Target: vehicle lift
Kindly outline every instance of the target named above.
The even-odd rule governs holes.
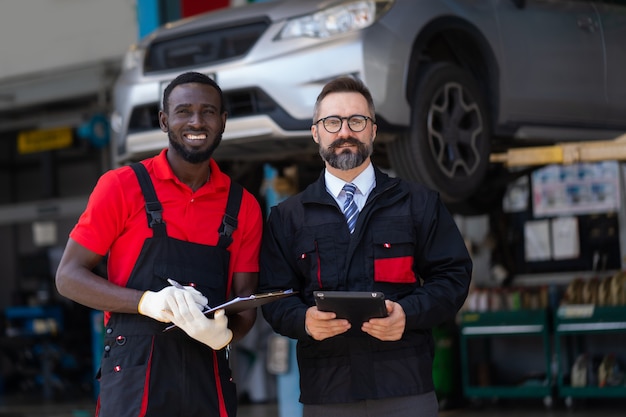
[[[570,164],[582,162],[597,162],[611,160],[615,160],[622,161],[626,160],[626,133],[612,140],[596,141],[587,141],[572,143],[560,143],[550,146],[541,146],[510,149],[503,153],[495,153],[490,155],[490,162],[495,163],[502,163],[508,167],[556,164]]]

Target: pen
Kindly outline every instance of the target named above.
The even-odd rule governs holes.
[[[178,282],[172,279],[168,278],[167,280],[169,284],[179,289],[185,289],[183,285],[182,285]]]
[[[176,288],[184,290],[186,290],[185,287],[178,282],[172,279],[168,278],[167,280],[170,284]],[[207,304],[206,303],[203,307],[203,311],[211,309],[209,308],[211,307]]]

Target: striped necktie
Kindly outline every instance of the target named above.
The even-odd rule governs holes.
[[[356,190],[356,186],[351,183],[346,183],[343,188],[346,194],[346,199],[344,205],[343,212],[347,222],[350,233],[354,232],[356,222],[359,212],[358,206],[354,200],[354,194]]]

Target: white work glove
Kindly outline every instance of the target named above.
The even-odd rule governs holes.
[[[208,318],[195,306],[195,301],[191,295],[186,295],[183,302],[179,299],[173,300],[169,305],[169,310],[166,314],[167,316],[171,310],[172,314],[170,318],[171,322],[175,324],[191,337],[215,350],[220,350],[229,344],[232,339],[233,335],[232,331],[227,327],[229,320],[222,309],[215,312],[213,320]]]
[[[177,300],[182,300],[179,302],[184,303],[186,293],[191,298],[198,309],[202,310],[209,300],[196,289],[190,286],[186,286],[180,289],[173,286],[168,286],[157,292],[151,291],[144,292],[138,304],[138,312],[143,315],[147,316],[159,321],[167,323],[171,321],[171,314],[170,305],[175,304]]]

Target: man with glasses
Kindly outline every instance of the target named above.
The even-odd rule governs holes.
[[[262,314],[278,333],[296,339],[304,417],[360,417],[364,415],[433,417],[439,413],[432,377],[433,347],[431,328],[454,318],[467,296],[472,270],[472,263],[459,230],[437,194],[421,185],[390,177],[374,166],[370,160],[377,131],[374,105],[370,92],[359,80],[345,77],[328,82],[316,100],[311,131],[325,165],[324,171],[316,182],[272,209],[262,243],[260,285],[262,291],[293,288],[299,295],[264,305]],[[351,323],[332,312],[318,310],[315,304],[314,291],[384,292],[387,317],[370,319],[363,323]]]

